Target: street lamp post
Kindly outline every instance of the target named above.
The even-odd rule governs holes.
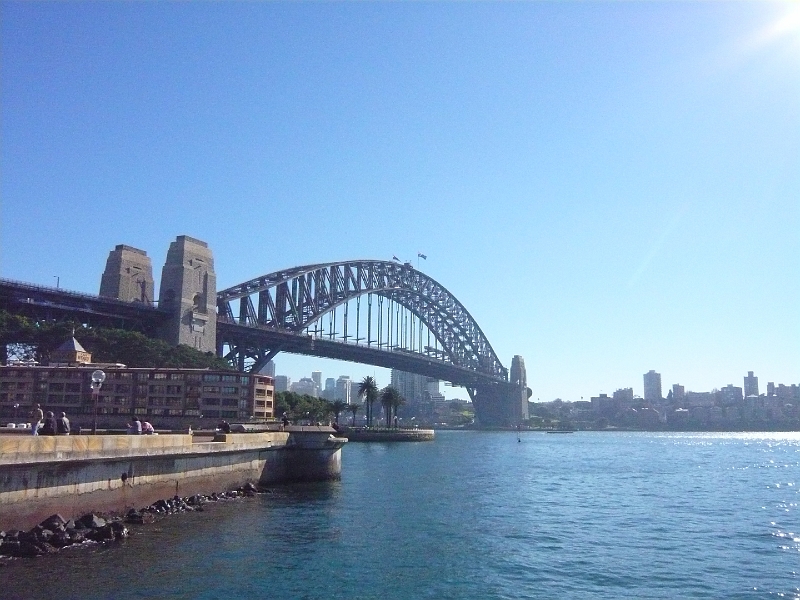
[[[91,376],[92,381],[91,385],[92,389],[94,409],[94,416],[92,434],[96,436],[97,430],[98,398],[102,385],[106,378],[106,374],[101,370],[95,370]]]

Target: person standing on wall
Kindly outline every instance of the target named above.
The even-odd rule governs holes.
[[[44,418],[44,414],[39,404],[35,404],[30,414],[32,435],[38,435],[38,431],[41,424]]]
[[[66,412],[61,412],[60,417],[56,420],[57,432],[58,435],[70,435],[70,422],[65,413]]]
[[[41,428],[40,435],[49,436],[53,436],[57,435],[57,420],[54,415],[53,411],[48,411],[45,417],[43,424]]]

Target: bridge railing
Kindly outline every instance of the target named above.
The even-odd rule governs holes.
[[[158,307],[143,303],[129,302],[114,298],[72,291],[59,287],[55,287],[37,284],[33,284],[12,279],[0,278],[0,287],[7,286],[19,290],[23,290],[41,294],[46,293],[74,298],[82,300],[95,302],[100,301],[121,306],[129,306],[134,305],[138,308],[149,309],[156,312],[163,312]]]

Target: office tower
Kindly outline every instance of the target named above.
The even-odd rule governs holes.
[[[274,362],[275,361],[271,360],[261,369],[260,373],[267,376],[275,378],[276,367]]]
[[[288,391],[289,387],[291,383],[291,379],[287,376],[283,375],[276,375],[274,379],[274,386],[275,392],[283,392]]]
[[[318,395],[322,392],[323,388],[322,383],[322,371],[313,371],[311,375],[311,379],[313,380],[317,387]]]

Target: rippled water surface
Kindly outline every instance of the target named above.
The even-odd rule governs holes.
[[[350,444],[343,449],[343,476],[341,482],[281,487],[254,499],[213,505],[207,512],[175,516],[137,530],[129,541],[107,547],[68,549],[53,557],[13,561],[0,568],[1,598],[315,598],[499,598],[800,598],[800,525],[797,506],[800,465],[800,434],[717,434],[577,433],[565,436],[523,432],[519,443],[515,433],[439,432],[433,443]]]

